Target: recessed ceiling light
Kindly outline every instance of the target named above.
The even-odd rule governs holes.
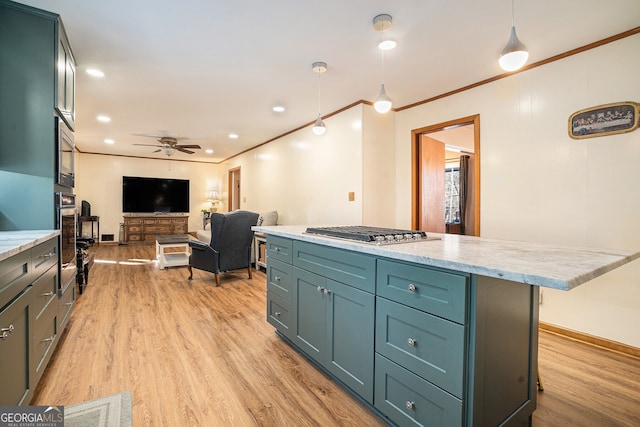
[[[378,45],[379,49],[384,50],[389,50],[394,49],[397,45],[397,43],[393,40],[382,40]]]
[[[106,139],[103,141],[107,144],[113,144],[116,142],[112,139]]]
[[[111,121],[111,118],[107,116],[103,115],[99,115],[98,117],[97,115],[97,120],[104,123],[107,123]]]
[[[207,149],[206,148],[205,153],[210,154],[211,154],[215,151],[212,149]]]
[[[227,136],[231,139],[238,139],[238,135],[234,133],[231,133]]]
[[[283,106],[275,106],[271,109],[275,112],[280,113],[285,111],[285,107]]]
[[[95,69],[88,69],[86,70],[87,74],[88,74],[94,77],[103,77],[106,75],[101,70]]]

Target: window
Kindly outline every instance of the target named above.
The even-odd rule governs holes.
[[[460,221],[459,202],[459,191],[460,187],[459,168],[459,160],[457,159],[454,161],[447,161],[445,165],[445,192],[444,213],[445,223],[456,223]]]

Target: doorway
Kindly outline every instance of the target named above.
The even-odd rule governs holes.
[[[228,210],[229,212],[240,209],[240,198],[241,171],[239,167],[228,170],[228,195],[229,193],[228,202]]]
[[[412,228],[432,232],[462,234],[480,236],[480,131],[479,114],[450,121],[412,130]],[[460,177],[460,194],[455,196],[460,198],[464,207],[453,209],[451,189],[451,179]],[[454,166],[466,161],[456,159],[467,156],[466,167]],[[465,136],[466,142],[459,139],[461,135]],[[447,187],[447,179],[450,185]]]

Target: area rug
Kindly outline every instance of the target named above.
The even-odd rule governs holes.
[[[131,396],[130,392],[123,392],[117,394],[64,407],[64,413],[65,427],[132,427],[132,415]]]

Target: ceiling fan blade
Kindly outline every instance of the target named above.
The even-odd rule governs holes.
[[[140,146],[149,146],[156,147],[159,145],[155,144],[133,144],[131,145]]]
[[[200,149],[202,148],[198,145],[185,145],[181,144],[179,145],[175,145],[175,147],[185,148],[194,149]]]
[[[154,151],[151,153],[156,153],[162,151],[161,149],[158,149]]]
[[[193,154],[196,152],[185,149],[180,146],[173,146],[175,147],[171,147],[181,152],[183,152],[189,154]]]

